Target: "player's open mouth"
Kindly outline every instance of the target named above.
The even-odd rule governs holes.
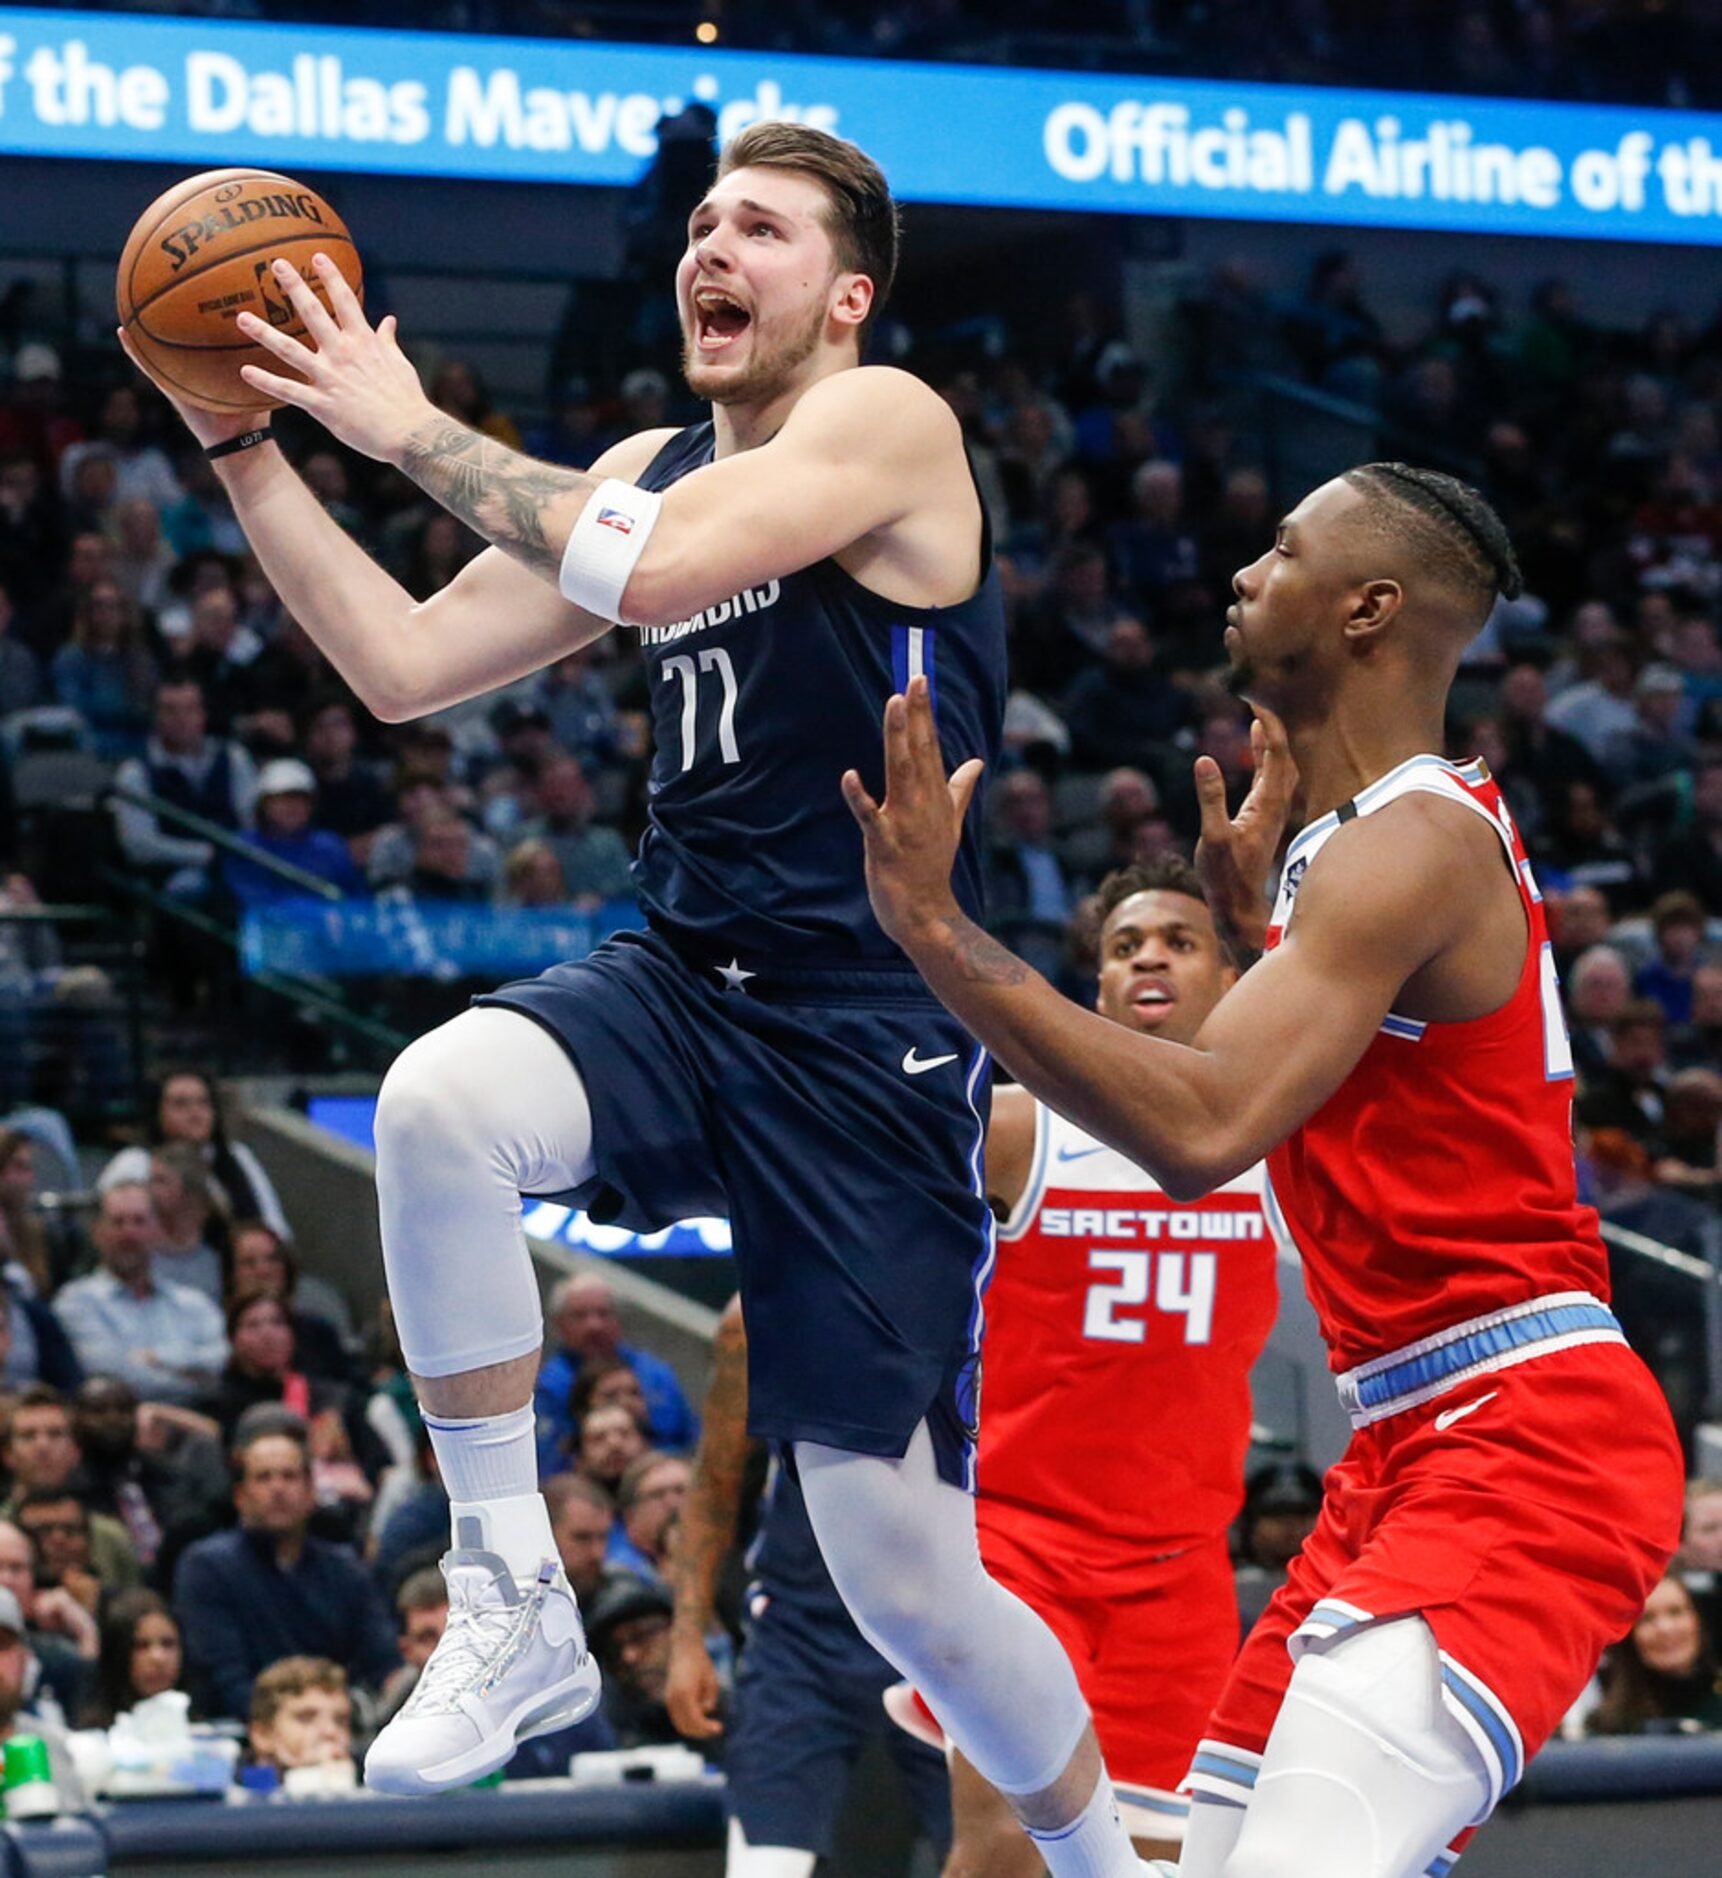
[[[1143,987],[1133,994],[1131,1001],[1132,1007],[1141,1010],[1159,1011],[1170,1007],[1176,1000],[1164,986],[1151,985]]]
[[[702,286],[694,295],[696,343],[702,353],[720,352],[751,324],[751,313],[735,299],[720,289]]]

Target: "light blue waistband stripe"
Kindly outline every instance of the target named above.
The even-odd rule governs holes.
[[[1476,1331],[1358,1381],[1355,1399],[1362,1409],[1374,1409],[1395,1398],[1428,1389],[1447,1378],[1533,1344],[1588,1331],[1620,1331],[1618,1321],[1609,1309],[1596,1303],[1576,1303],[1528,1313]]]
[[[1477,1723],[1493,1747],[1502,1768],[1502,1791],[1506,1792],[1516,1785],[1522,1771],[1517,1747],[1509,1731],[1499,1715],[1486,1699],[1453,1671],[1451,1667],[1443,1665],[1443,1683]]]
[[[1258,1769],[1245,1763],[1223,1758],[1210,1752],[1200,1752],[1194,1757],[1191,1770],[1192,1774],[1204,1774],[1248,1788],[1253,1789],[1257,1781]]]

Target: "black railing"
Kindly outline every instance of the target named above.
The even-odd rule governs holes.
[[[245,983],[303,1012],[358,1049],[366,1062],[393,1056],[411,1040],[405,1032],[355,1009],[343,990],[332,981],[264,969],[243,973]],[[331,882],[272,854],[229,829],[152,793],[114,786],[104,791],[103,800],[143,810],[180,832],[209,843],[217,852],[255,867],[297,893],[327,903],[337,903],[345,897]],[[99,870],[103,882],[140,912],[147,912],[181,933],[196,933],[232,963],[226,982],[215,987],[225,1000],[237,993],[241,941],[236,921],[215,907],[206,907],[168,893],[122,866],[106,865]],[[223,1024],[217,1038],[225,1051],[234,1041],[234,1033]]]

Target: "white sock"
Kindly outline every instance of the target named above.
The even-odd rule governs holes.
[[[423,1417],[450,1498],[455,1545],[498,1552],[517,1578],[535,1576],[543,1560],[557,1556],[546,1507],[538,1491],[534,1410],[531,1404],[499,1416],[459,1418]]]
[[[1028,1836],[1034,1841],[1053,1878],[1137,1878],[1143,1867],[1123,1826],[1110,1780],[1103,1772],[1086,1807],[1076,1820],[1063,1827],[1052,1831],[1030,1830]]]

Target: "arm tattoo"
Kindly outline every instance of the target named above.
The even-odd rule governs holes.
[[[692,1479],[681,1513],[674,1589],[675,1623],[702,1636],[711,1624],[718,1577],[735,1538],[746,1469],[751,1447],[746,1431],[748,1397],[745,1334],[726,1320],[719,1329],[714,1347],[714,1367],[703,1409],[703,1426]]]
[[[559,576],[565,539],[551,539],[547,517],[552,506],[569,495],[584,498],[599,486],[596,479],[582,472],[539,462],[449,418],[437,416],[410,434],[403,449],[400,467],[423,490],[471,528],[535,572],[553,581]]]
[[[972,982],[1001,986],[1024,984],[1034,975],[1028,965],[1005,946],[965,916],[960,915],[947,923],[952,942],[953,962],[963,977]]]

